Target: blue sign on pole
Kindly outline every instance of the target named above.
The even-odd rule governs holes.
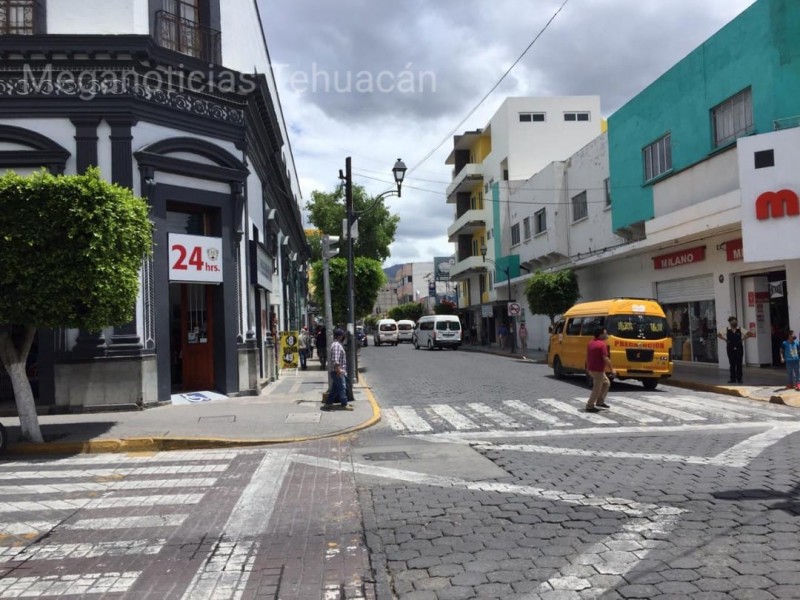
[[[431,281],[430,283],[429,281],[429,288],[428,292],[430,297],[435,297],[436,295],[436,289],[435,282]]]

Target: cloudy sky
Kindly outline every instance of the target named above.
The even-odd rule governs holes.
[[[333,191],[347,155],[352,157],[354,180],[374,195],[391,188],[391,168],[400,156],[410,169],[400,198],[388,198],[387,205],[402,219],[386,265],[423,261],[455,252],[445,233],[455,217],[443,194],[451,176],[451,167],[443,163],[452,148],[452,133],[484,127],[506,96],[600,95],[604,118],[612,113],[680,59],[754,2],[749,0],[522,0],[259,0],[305,204],[314,190]],[[558,15],[495,92],[459,127],[460,123],[508,69],[560,8]]]

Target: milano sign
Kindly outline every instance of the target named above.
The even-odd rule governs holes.
[[[783,260],[800,258],[800,244],[797,240],[800,230],[800,134],[800,127],[763,134],[740,138],[737,143],[741,195],[743,256],[745,262]]]

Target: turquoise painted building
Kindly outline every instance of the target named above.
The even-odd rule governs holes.
[[[800,113],[800,0],[759,0],[609,117],[609,152],[612,204],[612,225],[615,231],[641,231],[642,223],[654,217],[653,190],[654,184],[731,147],[739,136],[770,132],[783,125],[796,126]]]

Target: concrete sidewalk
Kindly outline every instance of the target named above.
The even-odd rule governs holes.
[[[279,380],[266,387],[261,395],[224,399],[185,405],[165,405],[138,411],[124,411],[55,415],[41,415],[39,419],[46,444],[14,443],[19,437],[19,418],[6,416],[1,420],[8,432],[10,442],[6,454],[60,454],[106,452],[147,452],[168,450],[246,446],[304,441],[344,434],[370,426],[380,421],[380,409],[362,377],[354,385],[354,411],[321,410],[322,393],[327,389],[327,373],[312,362],[307,370],[283,370]]]

